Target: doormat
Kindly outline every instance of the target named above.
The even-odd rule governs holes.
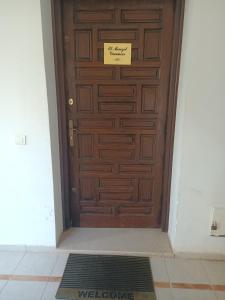
[[[56,299],[81,300],[156,300],[149,257],[143,257],[123,256],[95,255],[70,254],[66,265],[62,280],[56,295]]]

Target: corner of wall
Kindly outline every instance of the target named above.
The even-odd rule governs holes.
[[[52,26],[51,0],[40,0],[42,20],[43,49],[44,53],[45,67],[46,83],[48,102],[49,122],[50,130],[51,146],[52,164],[53,184],[54,198],[55,220],[55,245],[57,246],[61,235],[63,231],[62,201],[61,185],[60,166],[59,140],[58,123],[57,97],[56,90],[55,66],[54,61],[53,31]]]

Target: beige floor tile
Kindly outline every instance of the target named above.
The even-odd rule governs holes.
[[[164,254],[165,256],[169,255],[167,256],[173,256],[173,253],[170,241],[167,235],[167,233],[163,232],[161,232],[160,236],[159,234],[158,243],[159,244],[162,254]]]
[[[225,300],[225,292],[218,292],[216,293],[217,297],[217,300]]]
[[[167,271],[165,263],[165,260],[161,257],[150,257],[151,264],[153,276],[154,281],[167,282],[169,281],[169,277]]]
[[[25,254],[24,252],[12,252],[6,251],[8,252],[3,251],[1,252],[0,253],[0,274],[5,274],[3,275],[12,274],[15,270],[15,269]]]
[[[5,286],[6,286],[7,282],[8,281],[2,280],[0,280],[0,294]]]
[[[27,253],[22,260],[16,269],[14,273],[16,275],[31,275],[35,276],[36,275],[41,276],[45,276],[50,275],[53,270],[54,266],[55,266],[58,255],[59,254],[53,253]]]
[[[157,300],[174,300],[174,298],[172,294],[171,289],[156,289],[156,292]]]
[[[40,300],[44,290],[46,283],[44,282],[29,282],[13,281],[9,281],[3,290],[0,295],[0,300]]]
[[[68,256],[70,254],[62,254],[64,253],[60,254],[59,255],[56,262],[55,266],[51,274],[53,276],[62,276],[67,262]]]
[[[169,276],[171,282],[188,283],[199,283],[206,284],[210,283],[206,272],[200,260],[190,260],[171,258],[166,258],[165,261]]]
[[[203,261],[203,265],[205,268],[210,279],[211,283],[216,284],[221,284],[225,285],[225,262],[223,261]]]
[[[42,297],[41,300],[54,300],[56,299],[55,296],[58,289],[59,283],[48,283],[45,289]]]
[[[217,298],[215,294],[211,291],[194,290],[180,289],[172,289],[172,293],[174,298],[174,300],[217,300]]]

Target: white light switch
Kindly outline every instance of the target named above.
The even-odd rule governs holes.
[[[212,220],[211,235],[214,236],[225,236],[225,208],[223,207],[218,207],[213,209],[213,216]]]
[[[26,145],[26,138],[27,140],[26,135],[16,135],[15,140],[16,145]]]

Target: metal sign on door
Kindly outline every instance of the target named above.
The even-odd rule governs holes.
[[[117,65],[131,65],[131,43],[104,43],[104,64]]]

